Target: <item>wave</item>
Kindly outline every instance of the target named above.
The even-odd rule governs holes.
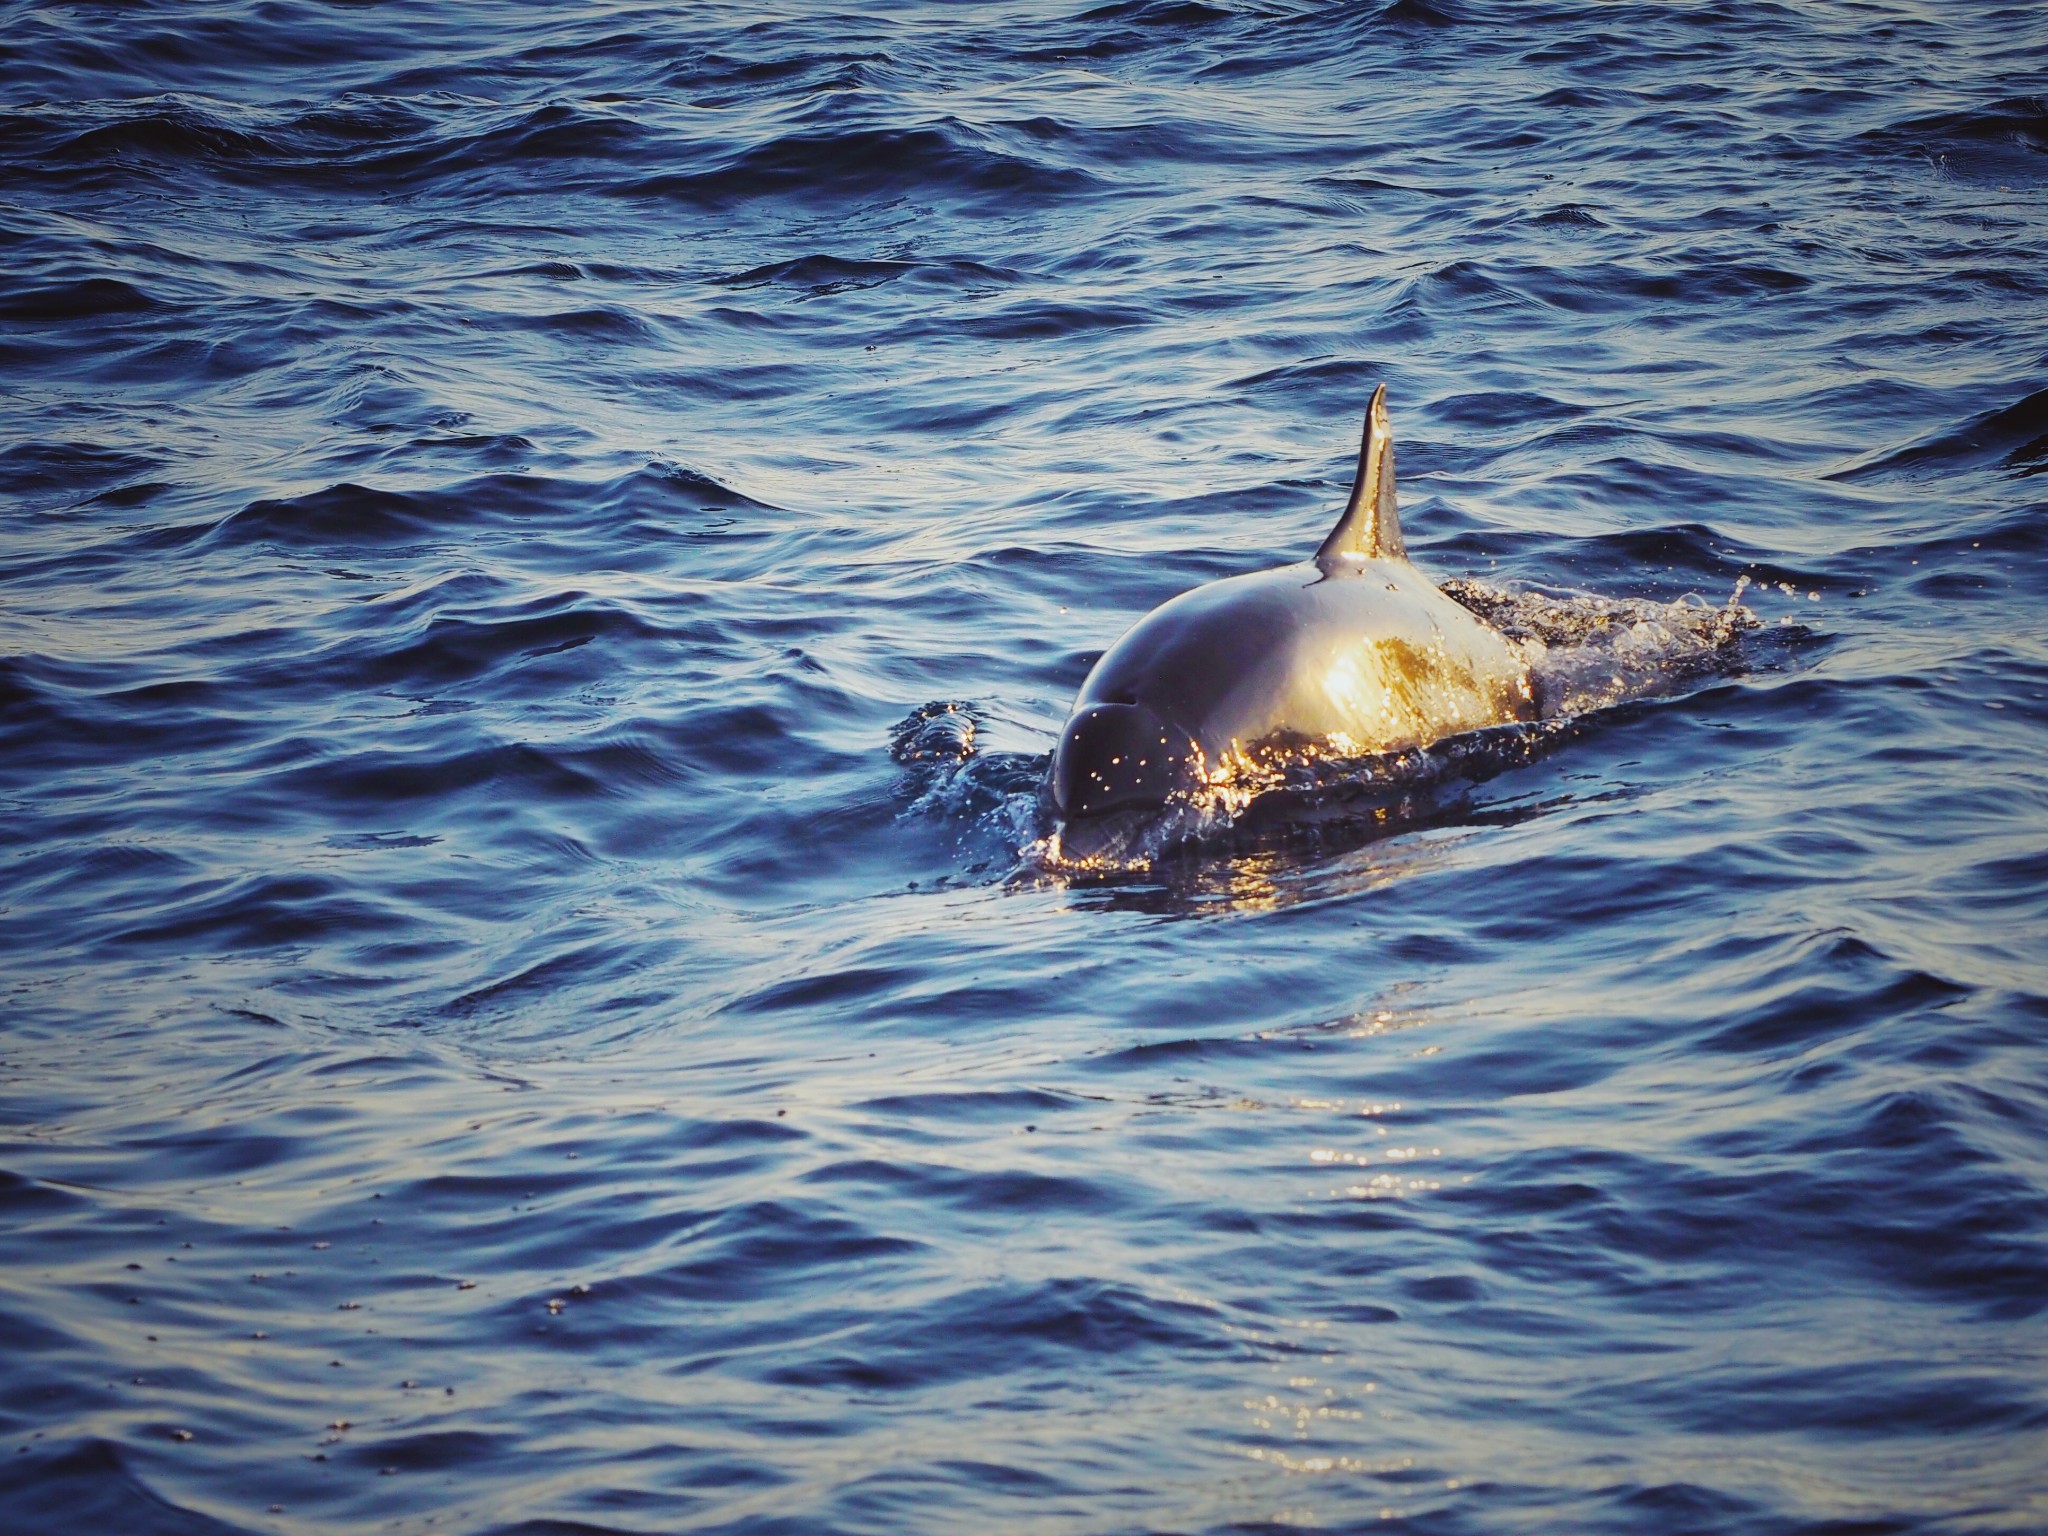
[[[241,1536],[249,1530],[172,1501],[159,1491],[136,1463],[149,1460],[111,1439],[90,1435],[35,1456],[13,1456],[0,1465],[0,1502],[26,1530],[94,1529],[132,1531],[137,1536]],[[159,1429],[162,1438],[169,1441],[176,1430]]]
[[[0,111],[0,160],[24,167],[36,181],[85,191],[132,183],[173,183],[197,173],[237,186],[376,191],[384,195],[424,189],[525,192],[536,169],[544,168],[551,188],[722,207],[758,198],[828,203],[913,195],[933,200],[1056,199],[1100,187],[1102,181],[1087,169],[999,146],[991,131],[950,116],[903,124],[849,123],[777,133],[751,143],[695,140],[675,119],[634,117],[586,104],[551,102],[514,109],[449,100],[349,97],[303,112],[257,111],[203,98],[169,97],[59,111],[48,106]]]
[[[1964,423],[1935,432],[1921,440],[1834,471],[1829,478],[1854,483],[1921,476],[1988,467],[2009,468],[2027,476],[2048,469],[2048,388],[2029,394],[2013,404],[1978,415]]]
[[[162,308],[162,302],[128,281],[111,278],[93,278],[74,281],[25,286],[0,295],[0,319],[40,323],[69,322],[113,316],[134,316]]]
[[[704,513],[773,512],[774,508],[685,465],[654,462],[608,481],[586,481],[523,473],[492,473],[430,489],[406,490],[342,482],[297,496],[256,500],[199,529],[182,529],[182,537],[220,546],[263,545],[304,548],[372,548],[461,538],[479,524],[534,532],[546,524],[610,522],[623,512],[638,520],[666,522],[681,513],[694,522]],[[435,438],[416,444],[486,458],[505,456],[508,440],[492,435],[468,438]]]
[[[1959,174],[1974,180],[2037,186],[2048,173],[2048,103],[2038,96],[2007,98],[1954,111],[1913,117],[1863,134],[1860,141],[1871,150],[1894,156],[1910,156],[1928,163],[1944,174]]]
[[[605,187],[615,196],[690,203],[713,209],[770,198],[796,204],[833,204],[896,197],[913,197],[931,202],[1053,200],[1097,190],[1104,183],[1090,171],[1004,152],[981,141],[981,135],[964,123],[945,119],[911,128],[867,127],[828,133],[792,133],[740,150],[715,169],[651,174]]]
[[[967,293],[992,292],[1018,280],[1022,275],[1014,269],[1001,268],[966,259],[926,261],[842,258],[820,253],[758,266],[717,280],[723,286],[738,289],[772,286],[796,289],[811,297],[823,297],[842,292],[876,287],[908,278]]]
[[[18,443],[0,451],[0,471],[15,494],[52,491],[87,495],[103,499],[155,489],[157,484],[144,479],[162,471],[163,460],[130,450],[84,441],[47,440]]]

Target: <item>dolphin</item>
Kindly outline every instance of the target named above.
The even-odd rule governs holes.
[[[1323,757],[1345,758],[1413,749],[1461,732],[1535,718],[1537,707],[1527,664],[1515,644],[1445,594],[1407,558],[1397,511],[1393,445],[1382,383],[1366,413],[1354,486],[1335,526],[1308,561],[1210,582],[1174,598],[1145,616],[1103,653],[1083,683],[1051,759],[1048,787],[1058,822],[1055,857],[1080,864],[1127,843],[1130,830],[1206,793],[1270,781],[1274,764]]]

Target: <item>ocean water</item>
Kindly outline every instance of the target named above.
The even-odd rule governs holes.
[[[13,2],[0,16],[0,1529],[23,1533],[1593,1532],[1942,1533],[2048,1531],[2048,257],[2048,22],[2033,4],[1216,0],[828,6]],[[1542,739],[1443,743],[1393,810],[1296,798],[1105,879],[1048,864],[1037,787],[1077,684],[1125,625],[1192,584],[1305,556],[1343,503],[1366,397],[1388,382],[1412,555],[1502,622],[1586,637]],[[1671,627],[1735,601],[1755,620],[1687,652]]]

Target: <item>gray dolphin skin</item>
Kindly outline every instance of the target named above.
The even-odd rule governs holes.
[[[1309,561],[1212,582],[1175,597],[1143,618],[1104,653],[1084,681],[1053,756],[1050,782],[1063,858],[1083,861],[1110,842],[1110,827],[1155,814],[1175,798],[1244,779],[1246,767],[1284,755],[1349,757],[1408,749],[1472,729],[1535,718],[1528,667],[1507,639],[1443,593],[1407,559],[1397,514],[1393,448],[1382,383],[1375,391],[1366,415],[1356,479],[1342,516]]]

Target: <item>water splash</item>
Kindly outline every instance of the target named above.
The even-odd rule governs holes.
[[[1497,588],[1469,579],[1446,580],[1441,590],[1515,642],[1529,667],[1542,722],[1569,720],[1602,709],[1679,692],[1703,678],[1739,666],[1738,643],[1743,635],[1763,627],[1760,617],[1741,601],[1751,582],[1744,575],[1724,603],[1715,606],[1692,594],[1669,602],[1547,590],[1533,586]]]

